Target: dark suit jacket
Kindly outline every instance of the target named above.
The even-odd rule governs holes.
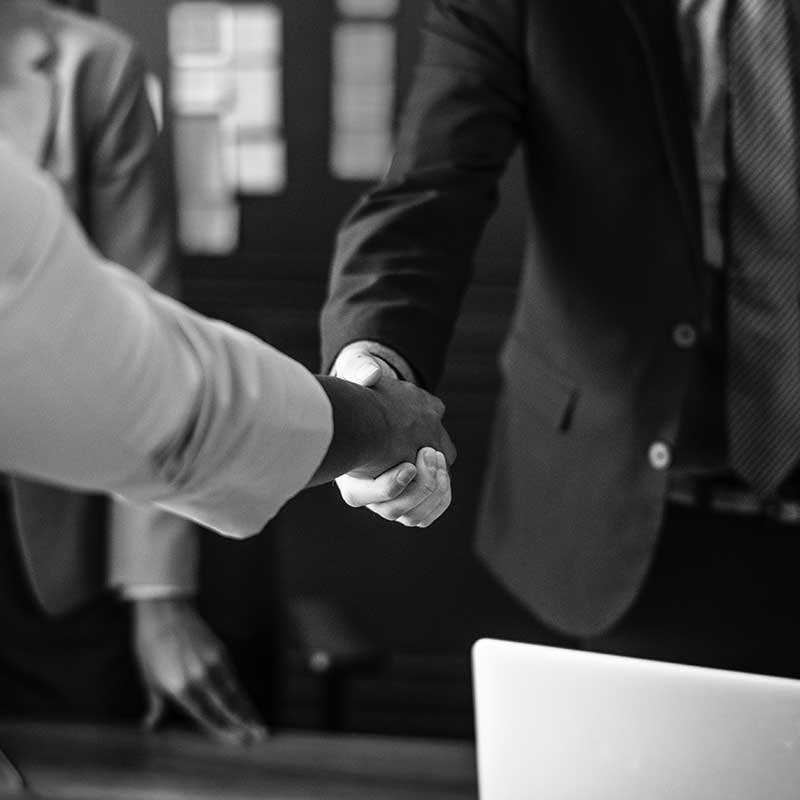
[[[702,309],[700,223],[690,125],[676,27],[676,0],[434,0],[427,16],[421,60],[400,131],[396,155],[386,179],[357,206],[340,233],[329,297],[322,319],[324,361],[329,365],[341,347],[354,340],[374,339],[392,346],[414,366],[425,385],[435,386],[483,225],[496,206],[498,178],[517,142],[524,148],[529,195],[527,252],[516,310],[502,356],[504,379],[479,525],[478,549],[492,570],[544,621],[573,635],[595,635],[613,624],[634,600],[652,558],[660,526],[667,474],[647,459],[652,442],[675,442],[692,354],[673,343],[672,331],[681,322],[697,323]]]
[[[145,90],[145,67],[132,41],[102,22],[34,0],[3,0],[0,4],[0,133],[29,158],[56,178],[91,239],[105,257],[128,267],[161,291],[176,292],[166,175],[159,174],[160,160],[155,157],[156,127]],[[71,611],[92,598],[109,583],[117,585],[159,585],[190,592],[195,586],[196,545],[191,524],[153,508],[109,503],[106,498],[67,491],[34,481],[10,478],[10,492],[25,569],[36,600],[46,612],[57,615]]]

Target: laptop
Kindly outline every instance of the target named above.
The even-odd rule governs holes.
[[[473,647],[473,665],[480,800],[800,800],[800,681],[484,639]]]

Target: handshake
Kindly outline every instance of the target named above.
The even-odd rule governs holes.
[[[452,498],[449,469],[456,457],[456,450],[441,422],[446,408],[440,400],[409,382],[397,379],[397,375],[382,359],[372,356],[366,349],[353,345],[341,352],[334,367],[335,378],[319,378],[332,402],[336,439],[356,446],[357,453],[350,451],[345,458],[329,454],[326,472],[337,477],[335,481],[345,502],[352,507],[365,507],[385,519],[411,527],[428,527],[449,507]],[[368,390],[368,395],[363,390],[348,384],[355,384]]]

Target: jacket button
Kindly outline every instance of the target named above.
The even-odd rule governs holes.
[[[669,468],[672,460],[672,453],[669,445],[661,441],[656,441],[650,447],[648,453],[649,462],[652,468],[660,471]]]
[[[695,327],[689,323],[684,322],[676,325],[673,331],[673,340],[676,346],[682,349],[687,349],[691,348],[696,344],[697,338],[697,333]]]

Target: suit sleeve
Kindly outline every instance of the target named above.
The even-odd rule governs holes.
[[[85,108],[86,119],[97,118],[91,132],[91,144],[85,180],[86,228],[91,240],[108,260],[127,267],[156,289],[175,296],[178,286],[169,195],[170,182],[155,121],[146,90],[146,67],[137,50],[126,40],[114,40],[87,65],[86,87],[107,87],[107,98],[100,109]],[[161,596],[194,593],[197,586],[198,543],[192,523],[152,506],[113,501],[109,514],[108,584],[131,595],[137,590],[158,591]],[[104,95],[100,91],[83,91],[83,99],[94,104]]]
[[[323,370],[327,371],[344,345],[359,340],[374,340],[392,348],[411,364],[425,386],[436,385],[464,291],[471,277],[475,250],[486,223],[497,205],[499,179],[518,140],[526,98],[520,39],[524,29],[521,1],[515,0],[436,0],[430,4],[423,33],[421,57],[400,126],[395,155],[386,178],[357,204],[339,232],[327,301],[321,317]]]
[[[212,321],[157,293],[130,272],[103,262],[72,217],[57,186],[0,142],[0,243],[0,373],[3,377],[3,400],[0,404],[0,469],[81,489],[121,494],[134,503],[152,502],[220,532],[239,537],[258,532],[280,507],[306,485],[324,458],[332,436],[332,410],[322,387],[304,367],[251,336],[223,323]]]

